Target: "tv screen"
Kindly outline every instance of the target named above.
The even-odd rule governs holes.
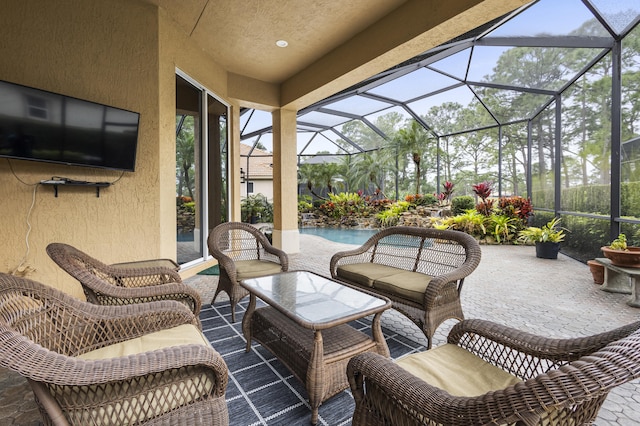
[[[50,162],[55,163],[130,171],[134,171],[137,145],[139,117],[138,113],[3,81],[0,81],[0,157]]]

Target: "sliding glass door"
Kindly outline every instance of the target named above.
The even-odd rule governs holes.
[[[185,75],[179,72],[176,76],[176,201],[177,257],[178,263],[184,266],[200,262],[206,259],[208,255],[206,241],[209,231],[218,224],[227,220],[228,214],[228,179],[227,174],[228,152],[228,107],[205,89]]]

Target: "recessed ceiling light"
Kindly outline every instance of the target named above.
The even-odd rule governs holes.
[[[288,42],[285,40],[278,40],[277,42],[276,40],[276,45],[283,48],[288,46]]]

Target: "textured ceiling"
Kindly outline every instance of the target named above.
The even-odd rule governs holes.
[[[322,57],[376,22],[407,1],[405,0],[350,0],[346,1],[324,0],[260,0],[246,1],[224,0],[144,0],[166,10],[167,14],[175,20],[180,28],[218,63],[231,72],[271,83],[280,83],[309,66]],[[275,41],[285,39],[290,45],[285,48],[276,47]]]

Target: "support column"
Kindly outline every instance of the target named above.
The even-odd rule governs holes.
[[[235,101],[230,107],[229,133],[228,174],[229,183],[228,189],[230,193],[228,197],[229,207],[229,221],[241,221],[241,211],[240,204],[241,192],[240,187],[241,177],[240,170],[242,166],[240,155],[240,107]]]
[[[273,128],[273,181],[274,203],[274,219],[273,242],[275,246],[290,254],[300,252],[297,205],[297,150],[296,111],[281,109],[272,112]]]

